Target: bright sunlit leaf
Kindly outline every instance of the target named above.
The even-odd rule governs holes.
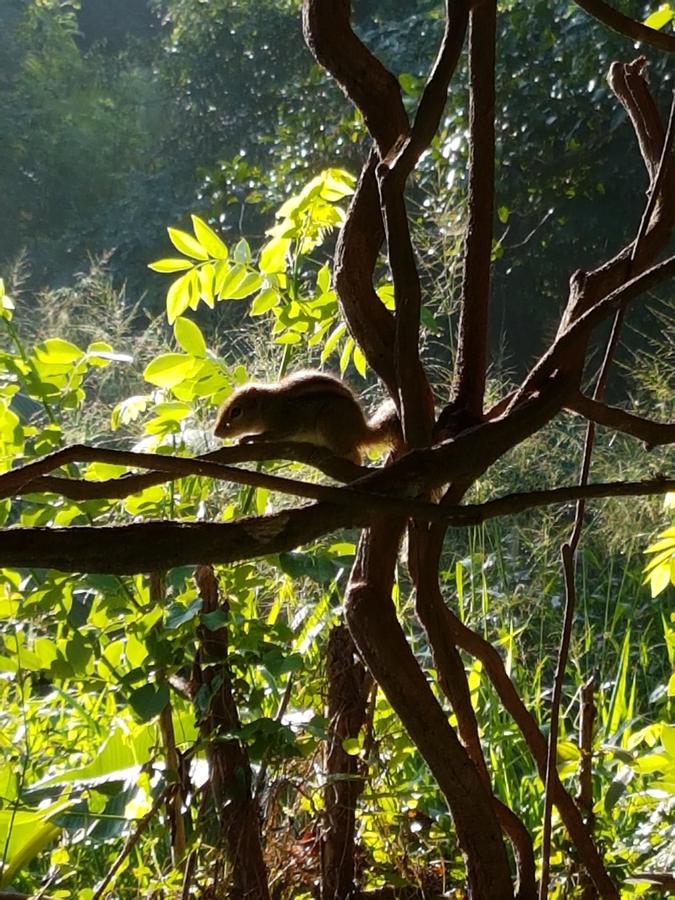
[[[228,258],[229,252],[228,248],[218,235],[214,232],[206,222],[196,215],[192,215],[191,217],[196,238],[200,246],[205,249],[212,258],[224,260]]]
[[[179,251],[192,258],[205,261],[209,259],[209,255],[202,245],[194,237],[188,233],[179,229],[168,227],[168,232],[170,239],[174,245]]]
[[[660,30],[674,18],[675,12],[669,3],[664,3],[659,6],[657,10],[650,14],[644,21],[645,25],[656,30]]]

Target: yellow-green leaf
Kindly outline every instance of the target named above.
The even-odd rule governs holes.
[[[190,271],[173,282],[169,288],[166,299],[167,317],[170,325],[187,309],[191,298],[191,292],[190,288],[194,269]]]
[[[366,378],[367,361],[360,347],[355,346],[353,354],[353,363],[355,368],[362,378]]]
[[[208,260],[209,256],[206,250],[202,246],[193,236],[186,232],[179,229],[168,227],[168,233],[170,238],[175,247],[182,253],[192,258],[199,260]]]
[[[658,31],[671,21],[675,15],[675,12],[669,3],[665,3],[660,5],[658,9],[649,15],[644,21],[645,25]]]
[[[247,272],[243,270],[244,277],[237,280],[235,284],[226,285],[223,290],[221,299],[243,299],[258,290],[261,284],[261,280],[258,274],[254,272]]]
[[[80,348],[73,344],[65,340],[58,338],[53,338],[45,341],[35,348],[35,355],[40,362],[53,365],[66,365],[74,362],[82,358],[84,354]]]
[[[176,353],[167,353],[156,357],[146,368],[144,372],[145,380],[159,387],[169,388],[179,384],[188,377],[193,369],[194,362],[191,357]]]
[[[148,264],[148,267],[154,271],[162,273],[172,273],[180,271],[184,271],[192,268],[193,264],[189,260],[182,258],[163,258]]]
[[[185,352],[193,356],[201,358],[205,357],[206,353],[206,344],[201,331],[195,323],[188,319],[183,317],[178,317],[174,324],[174,334],[177,342]]]
[[[652,571],[649,577],[652,598],[657,597],[670,583],[670,563],[668,562],[655,567]]]
[[[117,404],[112,413],[111,418],[111,426],[112,430],[116,430],[120,425],[126,425],[137,419],[147,408],[150,403],[151,399],[148,395],[137,395],[128,398]]]
[[[250,314],[254,316],[260,315],[279,305],[280,299],[278,292],[271,288],[269,288],[260,292],[254,299],[251,305]]]
[[[338,325],[327,340],[322,351],[321,358],[321,362],[324,362],[336,347],[340,339],[346,331],[346,325],[343,323]]]
[[[318,290],[320,294],[324,294],[328,292],[330,287],[330,271],[328,266],[324,265],[318,272],[316,281]]]
[[[279,237],[273,237],[262,249],[259,259],[259,268],[265,275],[277,274],[285,272],[287,267],[287,254],[291,244],[290,239]]]
[[[196,215],[192,215],[193,230],[200,246],[204,248],[212,258],[224,260],[228,258],[229,252],[227,247],[221,239],[210,227],[206,222]]]
[[[212,263],[207,263],[198,270],[199,288],[199,292],[201,297],[210,308],[214,308],[214,289],[215,267]]]
[[[354,346],[354,340],[350,337],[346,342],[340,358],[340,373],[344,374],[349,362]]]

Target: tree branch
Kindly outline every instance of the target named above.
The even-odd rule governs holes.
[[[633,40],[649,44],[668,53],[675,53],[675,37],[651,28],[619,12],[603,0],[575,0],[578,6],[612,30]]]
[[[363,659],[430,768],[450,807],[460,845],[466,857],[469,890],[472,896],[503,900],[513,896],[507,857],[492,804],[491,795],[448,722],[446,715],[433,693],[403,633],[391,597],[394,568],[403,523],[388,522],[374,527],[362,535],[345,599],[346,616],[351,633]]]
[[[12,494],[17,496],[37,492],[51,492],[78,501],[97,499],[122,499],[150,487],[180,478],[186,475],[152,471],[141,474],[124,474],[118,478],[90,481],[46,475],[40,475],[25,483],[22,473],[26,467],[18,467],[0,476],[0,496]],[[298,442],[253,442],[238,444],[212,451],[195,458],[196,463],[203,461],[223,464],[244,462],[283,461],[299,462],[313,467],[341,482],[348,483],[368,473],[369,469],[333,455],[330,451],[316,445]],[[35,471],[50,471],[56,466],[42,462],[49,457],[44,457]]]
[[[386,308],[373,288],[373,274],[384,235],[375,170],[379,158],[373,149],[364,165],[345,223],[340,233],[336,247],[333,274],[335,288],[344,315],[352,335],[361,348],[370,366],[382,380],[392,397],[398,402],[398,392],[394,354],[395,332],[394,317]]]
[[[524,397],[541,386],[545,378],[557,368],[568,370],[567,358],[575,357],[579,350],[585,350],[585,340],[592,330],[600,324],[611,314],[646,291],[675,275],[675,256],[672,256],[628,281],[597,301],[579,317],[571,320],[564,329],[559,332],[552,345],[534,366],[512,398],[509,405],[509,410],[521,403]]]
[[[487,368],[491,261],[493,232],[495,156],[495,72],[496,0],[485,0],[472,8],[470,16],[469,48],[470,70],[470,143],[468,199],[469,210],[457,353],[450,415],[459,415],[462,425],[481,421]]]
[[[303,0],[303,30],[306,43],[319,63],[331,74],[348,97],[361,112],[369,132],[377,145],[380,157],[384,157],[395,143],[409,133],[409,121],[403,105],[399,83],[395,76],[373,55],[352,30],[350,21],[351,5],[350,0]]]
[[[11,528],[0,531],[0,566],[53,568],[61,571],[130,574],[193,564],[226,564],[284,552],[342,528],[371,526],[380,519],[402,514],[400,509],[422,520],[442,522],[455,527],[477,524],[498,516],[515,514],[531,508],[568,502],[582,498],[593,499],[612,497],[662,494],[675,489],[675,479],[658,478],[640,482],[624,482],[566,487],[508,495],[484,504],[442,507],[417,501],[394,500],[385,514],[376,509],[371,496],[365,504],[338,505],[322,503],[231,523],[186,523],[157,521],[119,526],[80,526],[65,528]]]
[[[580,393],[565,404],[568,409],[579,414],[596,423],[635,437],[645,442],[649,450],[658,445],[675,443],[675,423],[661,423],[648,420],[633,414],[623,409],[605,404]]]
[[[465,38],[469,17],[469,10],[474,0],[446,0],[445,27],[443,39],[435,62],[422,94],[409,137],[395,162],[394,167],[402,170],[407,174],[413,170],[421,155],[431,142],[437,131],[446,104],[449,85],[457,66]]]

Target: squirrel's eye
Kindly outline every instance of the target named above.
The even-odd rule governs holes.
[[[230,414],[229,418],[232,420],[238,418],[242,413],[242,408],[239,406],[235,406],[230,410]]]

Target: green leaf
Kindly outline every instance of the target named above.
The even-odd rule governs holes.
[[[320,294],[324,294],[328,292],[330,288],[330,270],[328,265],[324,265],[318,272],[316,281],[318,290]]]
[[[215,295],[220,297],[224,285],[233,267],[232,267],[225,261],[220,261],[215,264],[215,268],[214,289]]]
[[[176,603],[169,608],[166,615],[166,628],[170,630],[174,630],[191,621],[198,615],[202,607],[203,602],[201,598],[196,598],[187,606]]]
[[[198,269],[198,279],[200,296],[210,308],[214,308],[214,295],[215,265],[208,263]]]
[[[251,253],[249,245],[245,239],[241,239],[234,247],[232,255],[234,261],[246,265],[251,262]]]
[[[342,376],[346,370],[353,350],[355,345],[353,338],[349,337],[345,344],[340,357],[340,372]]]
[[[174,324],[174,333],[176,340],[180,346],[186,353],[196,357],[202,358],[206,356],[206,344],[201,331],[197,325],[190,320],[183,317],[178,317]]]
[[[365,356],[359,346],[355,346],[353,354],[353,363],[355,368],[362,378],[366,377],[367,362]]]
[[[186,259],[182,258],[164,258],[148,264],[148,268],[161,273],[171,273],[188,270],[193,267],[193,263]]]
[[[4,281],[1,277],[0,280],[0,318],[4,318],[11,321],[15,306],[14,302],[6,293]]]
[[[137,395],[128,398],[117,404],[113,410],[111,417],[111,426],[112,430],[116,430],[121,425],[126,425],[138,419],[141,414],[146,410],[151,401],[151,397],[147,395]]]
[[[250,312],[251,316],[257,316],[262,314],[277,306],[280,302],[280,297],[277,291],[271,288],[269,288],[260,292],[254,299],[251,305]]]
[[[188,377],[195,363],[191,357],[176,353],[167,353],[156,357],[146,368],[144,372],[145,380],[159,387],[170,388],[180,383]]]
[[[176,248],[187,256],[199,260],[207,261],[209,257],[208,253],[194,237],[188,233],[179,229],[168,227],[168,232],[170,239]]]
[[[649,577],[651,593],[652,598],[656,598],[670,583],[670,560],[654,568]]]
[[[169,288],[166,298],[167,317],[170,325],[188,308],[191,297],[192,276],[194,275],[194,269],[174,281]]]
[[[360,753],[361,749],[361,742],[359,738],[347,738],[342,741],[342,746],[344,750],[348,755],[352,756],[356,756]]]
[[[510,215],[510,211],[508,207],[504,206],[498,207],[498,215],[499,221],[503,224],[507,223]]]
[[[336,348],[339,341],[346,331],[346,325],[343,323],[337,326],[327,340],[323,348],[321,356],[321,362],[325,362],[328,357]]]
[[[206,222],[196,215],[192,215],[193,230],[200,246],[204,248],[212,258],[224,260],[228,258],[229,254],[229,250],[221,239],[210,227]]]
[[[149,721],[160,713],[169,702],[169,694],[168,685],[163,683],[158,686],[153,684],[147,684],[129,694],[129,702],[132,707],[140,719],[145,722]]]
[[[264,245],[260,254],[258,266],[261,272],[266,275],[277,274],[285,272],[287,267],[287,254],[291,244],[291,240],[287,238],[278,237],[274,237],[268,243]]]
[[[79,360],[84,356],[84,352],[75,345],[65,340],[58,338],[53,338],[45,341],[35,348],[35,356],[39,361],[49,365],[68,365]]]
[[[200,620],[202,625],[210,631],[214,632],[228,625],[230,621],[229,615],[222,609],[217,609],[207,613],[203,614]]]
[[[260,288],[261,280],[257,273],[248,272],[245,268],[234,266],[226,278],[219,294],[219,299],[232,299],[230,300],[243,299],[256,291]]]

